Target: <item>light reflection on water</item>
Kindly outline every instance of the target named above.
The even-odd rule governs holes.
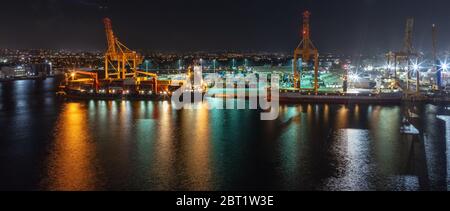
[[[62,112],[55,128],[55,132],[54,136],[57,137],[50,148],[47,170],[47,177],[44,185],[53,190],[94,190],[98,184],[96,173],[98,174],[96,167],[96,156],[95,152],[96,146],[92,141],[86,118],[87,114],[86,108],[83,104],[73,103],[68,103]]]
[[[448,115],[440,115],[439,114],[438,119],[445,121],[445,130],[446,148],[445,152],[446,156],[447,164],[446,169],[447,175],[446,182],[447,186],[447,190],[450,190],[450,149],[450,116]],[[436,159],[432,157],[431,157],[431,159]],[[426,154],[432,154],[430,153],[432,152],[428,153]]]
[[[370,144],[371,142],[368,130],[354,129],[339,129],[334,133],[335,143],[330,147],[330,152],[336,159],[336,163],[333,163],[337,170],[336,174],[328,178],[324,181],[323,190],[367,190],[376,189],[369,186],[373,184],[367,183],[373,179],[369,178],[377,172],[372,172],[375,168],[373,167],[374,163],[371,160]]]
[[[277,121],[262,122],[258,111],[244,110],[174,110],[169,102],[92,101],[74,102],[56,99],[51,85],[53,80],[45,80],[43,84],[27,82],[13,83],[1,86],[0,129],[4,136],[0,142],[0,189],[51,190],[429,190],[447,190],[449,182],[449,132],[448,112],[442,107],[426,105],[418,107],[419,118],[413,122],[423,132],[417,137],[409,137],[399,133],[405,106],[349,105],[281,105],[280,117]],[[211,103],[224,103],[217,99],[211,99]]]

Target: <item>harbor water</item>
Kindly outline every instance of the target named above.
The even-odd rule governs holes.
[[[334,190],[450,190],[450,110],[441,105],[423,104],[393,105],[281,104],[279,119],[272,121],[261,121],[259,110],[210,110],[203,108],[192,110],[176,110],[168,101],[71,101],[56,97],[58,80],[50,78],[45,80],[12,81],[0,83],[0,190]],[[409,112],[415,113],[411,123],[419,130],[419,135],[407,135],[400,132],[404,115]],[[213,103],[221,103],[221,99],[207,99]]]

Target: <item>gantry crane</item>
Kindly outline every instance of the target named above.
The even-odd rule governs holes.
[[[314,91],[317,95],[319,86],[318,85],[318,51],[312,42],[310,38],[310,17],[311,13],[308,11],[303,12],[303,26],[301,36],[302,34],[302,40],[294,51],[294,58],[293,62],[294,74],[294,88],[301,90],[301,73],[298,69],[298,59],[301,58],[303,63],[304,62],[308,63],[311,59],[311,57],[314,57]]]
[[[112,23],[109,18],[105,18],[104,21],[108,47],[105,56],[105,68],[104,66],[105,74],[105,79],[124,79],[132,77],[136,77],[137,71],[137,66],[141,64],[144,58],[136,52],[131,50],[121,43],[115,35],[114,35],[112,27]]]
[[[418,54],[414,51],[412,43],[413,38],[414,20],[413,18],[408,18],[406,24],[404,39],[404,43],[403,50],[399,52],[394,53],[395,73],[395,78],[397,81],[397,66],[402,61],[406,62],[406,91],[409,92],[410,82],[410,74],[411,59],[414,58],[418,58]],[[416,92],[419,93],[420,79],[420,73],[418,69],[416,71]]]
[[[105,64],[104,68],[105,74],[104,78],[106,82],[105,84],[110,84],[116,80],[121,81],[128,79],[132,79],[139,90],[141,84],[148,82],[152,83],[153,90],[156,94],[159,89],[167,90],[167,84],[170,84],[170,81],[158,81],[158,75],[154,73],[151,73],[138,70],[138,66],[143,62],[143,57],[136,52],[131,50],[121,43],[113,33],[111,20],[108,17],[103,20],[105,27],[107,42],[107,50],[105,54]],[[100,85],[99,79],[99,75],[97,72],[93,72],[77,70],[73,70],[66,78],[66,84],[75,83],[92,84],[96,93],[99,89]],[[126,85],[132,85],[127,83]]]

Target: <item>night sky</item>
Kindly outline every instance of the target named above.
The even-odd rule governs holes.
[[[290,52],[298,45],[302,10],[309,9],[312,13],[312,38],[320,52],[355,54],[370,54],[401,49],[406,19],[410,15],[416,19],[414,38],[414,45],[417,50],[429,51],[431,47],[431,24],[436,23],[439,28],[439,51],[448,50],[450,43],[446,38],[450,37],[450,0],[444,0],[230,0],[64,0],[2,0],[0,15],[0,48],[39,48],[85,50],[104,50],[106,43],[101,19],[106,16],[111,17],[116,35],[130,48],[142,50],[172,52],[233,50],[244,51]]]

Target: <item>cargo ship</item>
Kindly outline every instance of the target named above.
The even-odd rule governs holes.
[[[84,100],[170,100],[174,92],[182,88],[185,81],[162,79],[155,78],[151,79],[139,78],[128,78],[121,80],[96,80],[97,74],[90,72],[74,71],[61,83],[56,94],[61,97],[69,99]],[[186,92],[194,97],[196,93],[200,92],[203,96],[206,92],[206,90],[203,86],[199,87],[192,87],[187,84],[184,88]],[[85,78],[78,78],[77,75],[93,75],[93,77]]]
[[[145,100],[153,101],[164,100],[171,100],[173,92],[178,88],[175,87],[171,88],[170,91],[165,90],[165,91],[154,92],[154,91],[142,89],[138,90],[135,89],[133,90],[117,88],[101,89],[97,90],[91,89],[82,89],[61,85],[57,94],[56,92],[57,96],[67,99],[76,100]],[[206,92],[201,90],[200,91],[192,90],[186,90],[187,94],[191,96],[191,99],[194,99],[196,93],[200,93],[203,97]],[[182,101],[184,96],[184,92],[180,97],[180,101]]]
[[[317,103],[340,104],[399,104],[405,100],[401,92],[387,93],[342,93],[320,92],[316,95],[314,92],[310,92],[286,90],[280,90],[278,98],[280,103]],[[250,99],[249,93],[247,92],[243,95],[239,95],[235,93],[228,94],[219,92],[211,94],[211,97],[216,98],[221,98]],[[270,94],[270,90],[267,91],[268,95],[270,95],[266,98],[270,101],[274,99]]]
[[[348,104],[400,104],[403,100],[403,92],[381,93],[343,93],[339,92],[331,93],[320,93],[316,94],[312,92],[305,92],[286,90],[281,90],[279,96],[280,102],[293,103],[300,103],[304,102],[311,103],[325,103]]]
[[[145,90],[137,91],[133,91],[121,89],[101,89],[97,91],[93,89],[79,89],[68,86],[60,86],[56,96],[62,97],[67,99],[82,100],[165,100],[170,99],[171,95],[170,93],[165,91],[160,93],[155,93],[151,91],[143,91]]]

